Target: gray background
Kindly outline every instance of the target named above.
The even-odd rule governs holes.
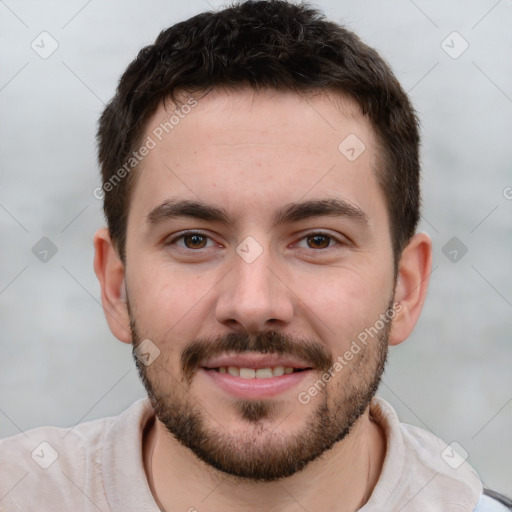
[[[144,394],[132,361],[130,347],[117,341],[109,331],[100,304],[100,288],[93,271],[93,233],[103,222],[101,203],[92,196],[93,189],[100,184],[94,142],[97,118],[112,95],[120,75],[141,47],[152,42],[161,29],[201,11],[223,5],[212,0],[166,1],[0,1],[0,143],[1,159],[0,224],[2,236],[0,255],[0,438],[42,424],[68,425],[120,412]],[[402,420],[429,429],[448,443],[456,440],[469,454],[469,460],[488,486],[512,495],[512,374],[511,369],[512,283],[512,158],[512,1],[324,1],[315,2],[328,16],[346,24],[385,57],[410,95],[422,119],[424,208],[421,229],[429,233],[434,243],[434,270],[424,312],[411,338],[394,349],[379,394],[395,406]],[[45,30],[58,42],[59,48],[45,60],[30,47],[33,40],[40,45]],[[42,237],[50,238],[58,252],[44,263],[31,250]],[[459,56],[465,42],[452,32],[457,31],[470,46]]]

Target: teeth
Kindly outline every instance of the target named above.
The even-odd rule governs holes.
[[[271,378],[273,375],[271,368],[264,368],[260,369],[257,369],[255,372],[255,377],[258,378]]]
[[[280,376],[284,374],[285,372],[285,368],[282,366],[278,366],[274,368],[273,367],[272,374],[274,376]],[[292,371],[293,373],[293,368],[290,368]]]
[[[247,379],[258,378],[262,379],[281,376],[285,374],[291,374],[295,370],[291,367],[278,366],[271,368],[260,368],[256,369],[232,366],[224,367],[226,366],[217,368],[218,373],[227,373],[233,376]]]
[[[241,378],[250,379],[255,378],[256,374],[256,372],[254,369],[246,368],[240,368],[240,369],[239,373]]]
[[[233,376],[237,376],[236,377],[240,376],[240,370],[238,367],[230,366],[227,369],[228,373]]]

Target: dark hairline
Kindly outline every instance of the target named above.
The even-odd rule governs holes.
[[[379,185],[385,196],[395,264],[417,228],[421,205],[419,148],[420,144],[419,120],[407,94],[401,86],[388,63],[353,32],[333,21],[329,21],[321,11],[309,4],[296,5],[282,0],[238,2],[218,12],[204,12],[176,24],[160,33],[153,44],[143,48],[123,73],[114,97],[102,114],[97,135],[102,176],[104,184],[129,157],[129,153],[145,133],[148,119],[169,98],[176,100],[180,91],[193,92],[222,88],[239,88],[291,90],[301,95],[323,93],[332,89],[338,95],[346,95],[357,103],[373,129],[377,159],[375,169]],[[104,198],[104,213],[121,257],[126,244],[127,207],[131,199],[127,193],[136,187],[136,172]],[[240,30],[255,20],[266,22],[264,31]]]

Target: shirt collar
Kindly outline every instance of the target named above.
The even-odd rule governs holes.
[[[482,493],[482,483],[474,469],[466,462],[455,468],[448,464],[442,454],[449,448],[442,440],[426,430],[400,422],[396,412],[388,402],[379,397],[374,397],[370,406],[370,414],[383,430],[386,438],[386,452],[381,473],[368,502],[361,508],[359,512],[380,512],[384,510],[399,510],[403,512],[421,512],[445,510],[452,512],[473,512]],[[137,401],[117,418],[105,434],[102,459],[105,494],[113,512],[160,512],[152,495],[144,469],[142,448],[144,427],[154,414],[149,398]]]
[[[387,401],[379,397],[374,397],[370,406],[370,414],[384,431],[387,445],[383,466],[377,483],[367,503],[361,508],[360,512],[380,512],[384,510],[399,510],[403,512],[420,512],[446,510],[453,512],[473,512],[483,491],[481,480],[473,468],[465,461],[459,460],[452,467],[447,461],[451,448],[442,440],[427,430],[404,423],[400,423],[397,413]]]

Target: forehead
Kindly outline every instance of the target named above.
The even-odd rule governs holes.
[[[140,164],[130,210],[140,219],[157,205],[170,198],[198,199],[221,205],[226,209],[233,207],[233,215],[241,216],[243,210],[252,209],[252,216],[275,213],[273,205],[288,203],[304,198],[339,197],[357,205],[371,216],[385,205],[375,177],[376,157],[375,137],[369,120],[361,114],[359,106],[349,98],[327,93],[304,96],[291,92],[213,89],[208,95],[185,100],[181,107],[169,101],[158,109],[148,122],[143,141],[151,141],[152,148]]]

